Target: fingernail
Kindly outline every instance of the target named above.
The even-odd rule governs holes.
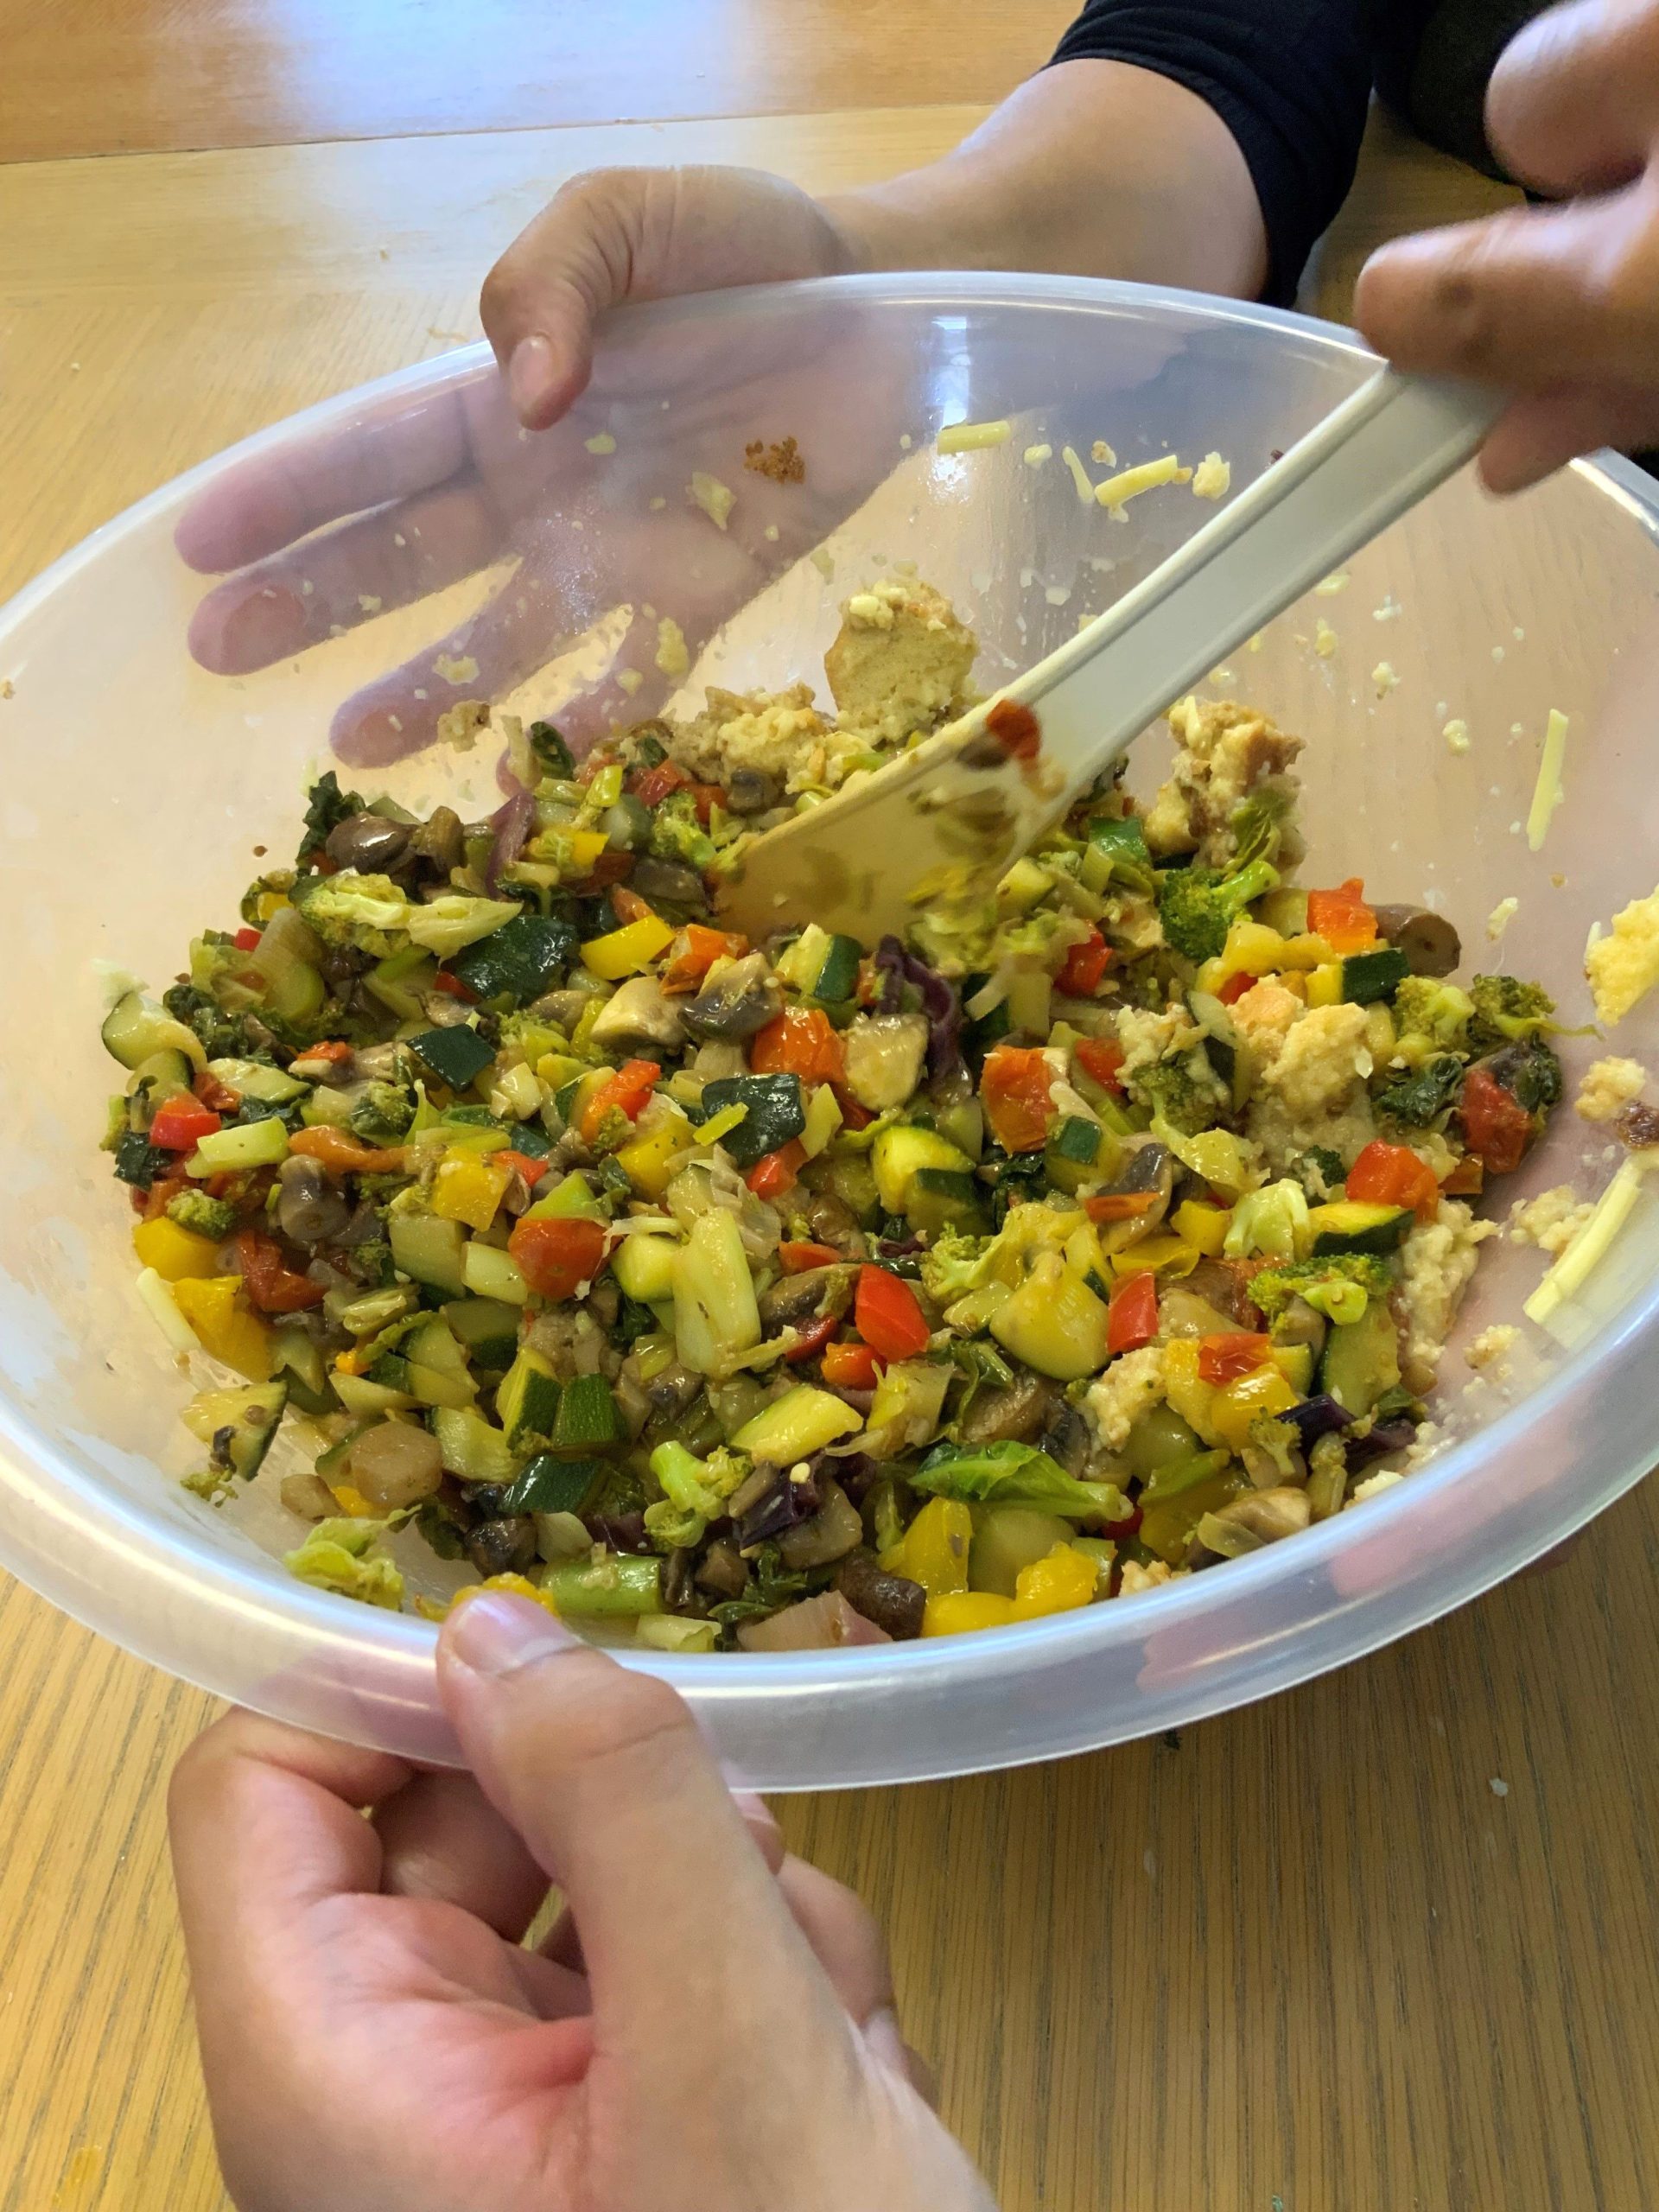
[[[452,1654],[474,1672],[485,1675],[502,1677],[549,1657],[563,1654],[578,1646],[581,1640],[539,1604],[504,1592],[487,1592],[469,1600],[454,1613],[443,1631]]]
[[[535,334],[519,342],[510,357],[507,372],[508,391],[515,412],[523,419],[537,412],[547,398],[554,380],[554,352],[549,339]]]

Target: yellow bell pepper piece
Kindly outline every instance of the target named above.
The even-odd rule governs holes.
[[[521,1573],[505,1573],[486,1579],[476,1585],[465,1586],[455,1593],[448,1608],[451,1613],[465,1604],[489,1591],[505,1591],[530,1599],[554,1614],[556,1611],[550,1594]]]
[[[1212,1419],[1217,1390],[1203,1380],[1198,1368],[1199,1352],[1196,1338],[1174,1338],[1166,1346],[1164,1366],[1165,1395],[1170,1406],[1192,1427],[1205,1445],[1213,1447],[1220,1441]]]
[[[218,1263],[219,1244],[162,1216],[134,1225],[133,1245],[141,1264],[152,1268],[166,1281],[174,1285],[185,1279],[210,1277]]]
[[[270,1374],[270,1334],[264,1322],[236,1302],[242,1285],[240,1276],[221,1275],[207,1280],[183,1279],[172,1285],[173,1298],[206,1351],[254,1382],[268,1381]]]
[[[462,1150],[452,1150],[438,1165],[431,1192],[432,1211],[442,1219],[461,1223],[480,1232],[489,1229],[511,1179],[511,1170],[506,1166]]]
[[[899,1542],[880,1555],[882,1567],[917,1583],[932,1598],[967,1593],[969,1559],[973,1531],[970,1509],[961,1501],[936,1497],[921,1509]]]
[[[1098,1580],[1096,1562],[1065,1543],[1058,1543],[1047,1556],[1020,1569],[1015,1579],[1014,1618],[1024,1620],[1075,1609],[1093,1602]]]
[[[378,1509],[348,1482],[341,1481],[330,1484],[328,1487],[342,1513],[352,1517],[372,1519],[386,1517],[385,1508]]]
[[[1306,973],[1332,962],[1334,957],[1329,943],[1320,935],[1306,932],[1286,939],[1281,963],[1281,973],[1286,971]]]
[[[1286,941],[1279,931],[1242,915],[1232,922],[1220,959],[1219,980],[1223,982],[1241,973],[1258,976],[1275,972],[1282,966]]]
[[[683,1154],[699,1141],[687,1116],[677,1110],[671,1115],[664,1113],[647,1134],[620,1147],[615,1156],[638,1192],[654,1199],[662,1197]]]
[[[1230,1211],[1195,1200],[1186,1200],[1178,1206],[1172,1219],[1177,1235],[1205,1256],[1219,1256],[1230,1218]]]
[[[1220,1441],[1233,1450],[1241,1450],[1247,1440],[1250,1426],[1257,1418],[1285,1413],[1300,1402],[1297,1392],[1274,1363],[1268,1363],[1215,1392],[1210,1416]]]
[[[1332,1006],[1340,1003],[1342,999],[1342,969],[1338,963],[1332,963],[1314,967],[1307,976],[1307,1003],[1312,1007]]]
[[[673,926],[653,913],[599,938],[582,944],[581,950],[582,963],[592,973],[604,980],[615,981],[643,970],[665,950],[675,936]]]
[[[1111,1255],[1114,1274],[1122,1276],[1150,1270],[1178,1276],[1192,1273],[1202,1254],[1198,1247],[1179,1235],[1154,1233]]]
[[[572,867],[569,880],[578,880],[590,871],[609,842],[605,833],[593,830],[569,830],[562,834],[562,844],[568,852]]]
[[[930,1596],[925,1606],[922,1632],[924,1638],[972,1632],[1013,1624],[1017,1617],[1014,1600],[996,1594],[963,1592]]]

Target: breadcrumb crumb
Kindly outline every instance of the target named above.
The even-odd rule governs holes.
[[[1585,1072],[1575,1103],[1575,1112],[1586,1121],[1602,1124],[1615,1120],[1625,1107],[1639,1098],[1647,1084],[1647,1072],[1641,1064],[1631,1058],[1609,1056],[1593,1062]]]

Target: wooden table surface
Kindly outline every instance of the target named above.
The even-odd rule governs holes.
[[[1659,2202],[1659,1866],[1654,1845],[1656,1501],[1642,1492],[1615,1510],[1555,1573],[1523,1580],[1335,1678],[1166,1740],[1007,1777],[785,1804],[791,1841],[862,1890],[891,1931],[907,2030],[939,2067],[945,2110],[1015,2212],[1626,2212]],[[817,188],[888,173],[950,145],[1043,46],[1068,9],[847,0],[613,5],[609,58],[569,29],[588,12],[505,1],[454,12],[447,34],[417,4],[232,7],[91,0],[72,10],[35,10],[9,41],[0,120],[0,597],[139,493],[228,442],[314,399],[472,334],[477,280],[493,253],[563,176],[597,161],[728,158],[777,168]],[[213,1707],[73,1627],[15,1584],[0,1592],[0,2212],[206,2212],[225,2205],[203,2113],[163,1847],[162,1790],[170,1763]],[[1337,313],[1366,243],[1384,232],[1490,201],[1487,189],[1380,130],[1313,296]],[[939,97],[925,109],[880,104],[922,80]],[[925,67],[894,67],[915,35],[937,40]],[[582,127],[507,129],[556,115]]]

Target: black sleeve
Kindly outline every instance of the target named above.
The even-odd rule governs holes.
[[[1215,109],[1240,146],[1255,188],[1269,240],[1267,299],[1288,305],[1312,246],[1332,219],[1351,184],[1375,72],[1371,5],[1365,0],[1090,0],[1060,42],[1053,60],[1106,59],[1133,64],[1180,83]]]

